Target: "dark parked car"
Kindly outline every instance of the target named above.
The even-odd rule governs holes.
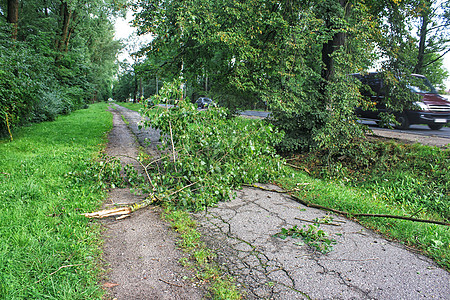
[[[425,76],[417,74],[412,74],[411,82],[409,86],[410,91],[419,95],[423,98],[419,101],[414,103],[417,109],[407,109],[401,112],[395,112],[394,114],[399,124],[394,127],[400,129],[408,129],[411,124],[426,124],[430,129],[439,130],[450,121],[450,102],[438,94],[437,92]],[[363,84],[370,87],[372,91],[363,88],[360,93],[365,97],[370,97],[371,102],[375,102],[375,106],[373,110],[364,110],[360,108],[355,109],[358,117],[379,121],[380,119],[380,113],[389,111],[383,103],[385,95],[385,84],[381,77],[378,73],[374,72],[363,75],[359,74],[351,74],[361,80]]]
[[[206,108],[212,104],[214,103],[212,99],[205,97],[199,97],[195,103],[197,104],[198,108],[202,109]]]

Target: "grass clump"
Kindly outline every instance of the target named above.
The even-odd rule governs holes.
[[[76,180],[80,175],[89,173],[96,157],[105,144],[106,133],[111,129],[112,123],[111,113],[106,112],[106,104],[94,104],[87,110],[79,110],[67,116],[59,116],[55,122],[38,124],[20,129],[17,133],[13,142],[0,141],[0,237],[0,299],[86,299],[101,298],[103,292],[98,286],[98,260],[100,253],[99,227],[80,215],[80,212],[93,210],[98,207],[105,195],[101,189],[104,179],[86,180]]]
[[[164,218],[170,223],[172,228],[180,234],[179,246],[189,255],[191,259],[183,258],[181,262],[184,266],[194,269],[196,272],[196,277],[206,283],[208,283],[208,288],[211,298],[217,300],[235,300],[242,299],[242,295],[236,287],[232,278],[225,274],[213,260],[215,255],[201,240],[201,234],[197,231],[195,222],[190,216],[188,212],[179,209],[167,208],[164,214]]]

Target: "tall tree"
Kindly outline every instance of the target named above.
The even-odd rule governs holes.
[[[252,99],[262,100],[270,105],[275,123],[286,131],[291,140],[287,142],[289,149],[322,145],[332,146],[333,142],[328,136],[338,136],[343,141],[351,139],[358,132],[355,122],[342,123],[341,119],[352,120],[353,109],[358,100],[357,89],[345,77],[349,74],[367,66],[371,43],[366,32],[370,32],[370,20],[364,7],[359,1],[343,1],[321,0],[307,2],[287,0],[281,1],[269,0],[236,1],[230,0],[210,1],[191,0],[187,1],[140,1],[139,5],[142,9],[136,15],[136,22],[142,32],[152,32],[156,37],[150,46],[145,50],[147,54],[164,60],[161,67],[177,76],[182,72],[182,76],[194,84],[205,74],[212,83],[211,93],[223,104],[233,107],[243,100]],[[352,4],[355,12],[350,14],[348,8]]]
[[[58,114],[66,113],[83,106],[90,101],[106,100],[111,94],[111,86],[117,67],[115,62],[120,43],[114,40],[114,28],[111,20],[123,6],[126,1],[110,0],[97,0],[93,1],[81,0],[33,0],[20,2],[7,0],[0,2],[0,12],[8,12],[8,18],[0,20],[0,134],[6,133],[8,127],[12,127],[32,121],[53,120]],[[16,40],[11,39],[11,26],[8,21],[13,21],[19,24],[14,34]],[[9,12],[20,10],[20,18],[12,17],[17,15]]]
[[[450,0],[442,1],[420,0],[416,8],[417,19],[416,24],[417,24],[418,42],[417,52],[412,54],[416,59],[413,72],[420,74],[431,75],[430,69],[442,69],[442,65],[441,58],[450,51]],[[434,76],[430,76],[431,80],[436,84],[442,83],[434,80]],[[441,77],[439,81],[443,81]]]
[[[8,0],[7,5],[7,22],[13,24],[12,37],[13,39],[17,39],[18,24],[19,16],[19,0]]]

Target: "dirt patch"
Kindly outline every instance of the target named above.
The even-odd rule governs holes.
[[[101,221],[105,228],[104,241],[104,256],[107,272],[103,287],[108,290],[110,299],[202,299],[205,294],[204,288],[196,281],[193,273],[183,268],[179,262],[184,255],[176,246],[176,235],[170,229],[167,223],[161,219],[161,209],[157,207],[151,207],[135,212],[132,217],[122,220],[109,219]],[[106,150],[107,154],[119,158],[123,164],[137,164],[133,157],[137,157],[139,145],[135,137],[124,122],[119,111],[112,108],[114,126],[109,135],[109,142]],[[136,195],[131,193],[129,189],[112,189],[103,208],[110,208],[117,205],[138,202],[144,199],[144,195]],[[155,140],[158,133],[153,132],[149,134]],[[156,148],[151,146],[152,155],[156,155]]]

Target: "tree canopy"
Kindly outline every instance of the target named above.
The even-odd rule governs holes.
[[[287,150],[316,147],[341,150],[349,141],[363,133],[352,112],[356,106],[365,105],[358,89],[358,85],[349,74],[366,71],[381,59],[382,69],[397,93],[390,93],[386,104],[394,106],[398,91],[403,92],[407,84],[397,82],[400,74],[408,74],[419,71],[430,77],[435,84],[442,82],[445,77],[439,56],[448,46],[446,28],[449,11],[448,1],[416,0],[312,0],[308,1],[276,0],[224,0],[150,1],[136,0],[135,24],[140,33],[152,33],[156,38],[140,51],[146,58],[149,73],[172,78],[182,77],[192,94],[210,94],[221,104],[232,109],[247,107],[260,103],[268,104],[272,113],[272,121],[287,133],[283,147]],[[409,98],[392,108],[398,109],[411,104],[413,99]]]
[[[113,16],[121,12],[125,2],[104,0],[89,1],[81,0],[62,1],[50,0],[39,0],[27,1],[9,0],[0,2],[0,36],[0,132],[10,130],[13,126],[35,121],[53,120],[58,114],[67,113],[83,106],[90,102],[105,100],[110,97],[113,77],[117,71],[116,56],[121,46],[119,42],[114,40],[114,28],[111,20]]]

